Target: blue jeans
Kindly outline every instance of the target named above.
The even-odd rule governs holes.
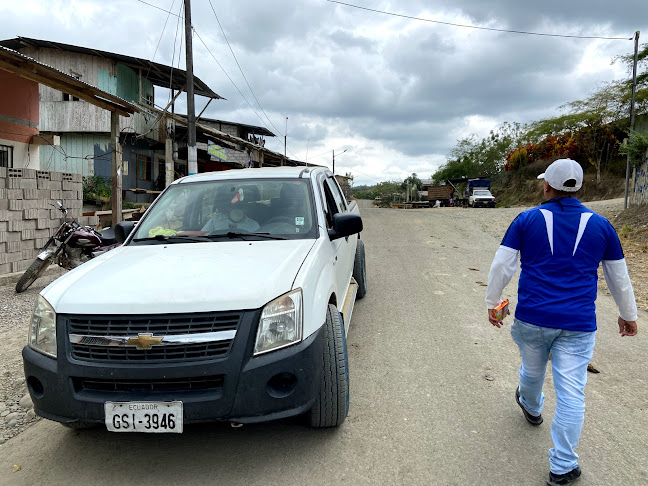
[[[520,402],[529,413],[536,416],[542,412],[544,401],[544,395],[542,391],[547,362],[551,351],[552,369],[557,402],[551,430],[554,447],[549,450],[550,468],[554,474],[564,474],[578,466],[578,456],[573,450],[578,444],[584,419],[585,403],[584,389],[587,379],[587,367],[592,357],[595,341],[595,332],[569,331],[538,326],[514,319],[511,329],[511,334],[520,351],[522,362],[519,373],[520,385]]]

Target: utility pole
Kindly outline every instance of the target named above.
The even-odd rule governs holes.
[[[635,113],[634,107],[636,92],[636,80],[638,57],[638,48],[640,31],[636,31],[635,34],[634,53],[633,74],[632,92],[630,110],[630,127],[628,136],[630,137],[634,129]],[[627,209],[628,205],[629,180],[630,176],[630,154],[628,153],[627,157],[625,186],[624,209]]]
[[[191,8],[191,4],[190,0],[184,0],[185,34],[186,56],[186,78],[187,100],[187,118],[188,140],[187,144],[188,154],[188,175],[196,174],[198,170],[197,167],[196,127],[194,95],[193,62],[192,43]]]
[[[122,221],[122,178],[123,172],[122,149],[119,136],[119,114],[115,111],[111,111],[111,145],[112,149],[111,154],[112,195],[111,197],[112,223],[113,228],[118,223]]]
[[[287,129],[288,117],[286,116],[285,132],[284,137],[284,163],[285,165],[287,146]]]
[[[335,152],[333,149],[333,158],[332,171],[334,175],[335,173]],[[346,152],[347,150],[346,148],[340,155]]]

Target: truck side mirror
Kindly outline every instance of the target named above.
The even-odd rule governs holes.
[[[333,216],[333,228],[328,230],[329,239],[333,240],[359,233],[363,230],[363,225],[361,217],[359,215],[351,213],[341,214],[343,213],[338,213]]]
[[[135,225],[135,221],[123,221],[119,223],[114,227],[115,237],[116,241],[120,243],[124,243],[124,242],[132,231]]]

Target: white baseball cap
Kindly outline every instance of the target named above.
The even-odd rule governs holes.
[[[543,179],[553,188],[560,191],[571,192],[576,192],[582,187],[583,179],[583,169],[579,163],[571,159],[559,159],[555,161],[547,168],[545,172],[539,175],[537,179]]]

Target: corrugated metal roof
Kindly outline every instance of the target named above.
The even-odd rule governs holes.
[[[276,135],[265,127],[256,126],[252,125],[235,122],[228,121],[209,118],[201,117],[198,121],[204,121],[210,123],[217,123],[224,124],[246,128],[256,135],[266,136],[270,136],[275,137]]]
[[[127,116],[132,113],[142,111],[136,105],[67,74],[53,67],[43,63],[10,48],[0,45],[0,69],[10,72],[57,89],[62,88],[67,92],[91,103],[106,109],[111,109]]]
[[[256,135],[268,136],[275,137],[275,134],[264,127],[254,126],[252,125],[235,122],[220,120],[202,117],[196,120],[198,123],[202,123],[206,122],[209,124],[222,124],[234,126],[247,128]],[[186,119],[186,115],[180,114],[175,115],[182,117]]]
[[[50,41],[23,37],[17,37],[12,39],[0,40],[0,45],[16,51],[25,47],[32,47],[56,49],[110,59],[136,69],[142,69],[147,78],[155,85],[176,90],[184,89],[186,82],[186,71],[140,58],[89,48]],[[219,99],[224,99],[209,88],[204,82],[194,75],[194,90],[196,95]]]

